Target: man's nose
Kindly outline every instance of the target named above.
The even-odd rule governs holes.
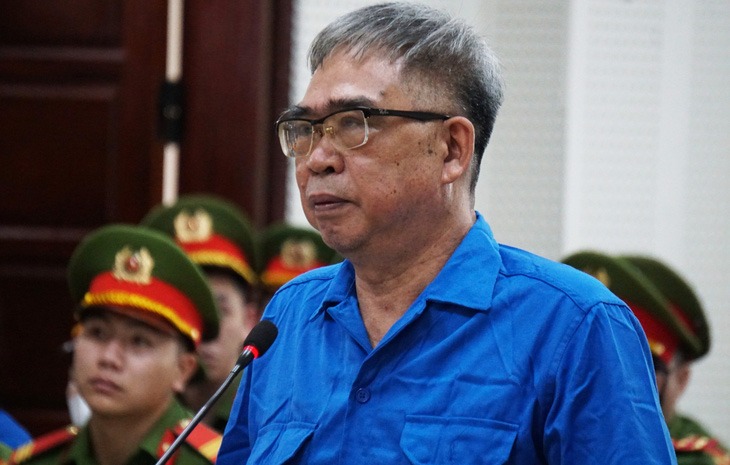
[[[114,337],[107,340],[99,349],[99,357],[101,362],[107,365],[111,365],[116,367],[120,366],[124,356],[125,349],[123,341]]]
[[[333,172],[340,172],[344,166],[341,152],[335,146],[331,127],[324,127],[320,126],[313,135],[312,147],[309,155],[305,157],[304,163],[307,169],[318,174]]]

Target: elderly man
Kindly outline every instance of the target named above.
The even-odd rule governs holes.
[[[278,325],[280,337],[268,353],[244,375],[218,457],[223,465],[278,463],[319,464],[671,464],[675,459],[658,403],[648,344],[631,310],[597,281],[576,270],[496,242],[483,216],[474,210],[474,194],[481,158],[488,142],[502,98],[502,84],[496,60],[478,35],[467,25],[439,11],[409,2],[368,6],[341,17],[322,30],[310,47],[311,80],[302,100],[283,113],[276,124],[284,155],[293,158],[304,213],[326,242],[345,259],[342,263],[309,271],[288,282],[274,296],[262,316]]]

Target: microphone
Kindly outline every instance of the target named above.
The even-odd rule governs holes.
[[[236,363],[230,373],[229,378],[235,377],[237,373],[247,366],[253,360],[264,354],[272,345],[278,334],[278,330],[274,323],[268,320],[263,320],[258,323],[250,332],[243,343],[243,349]],[[223,385],[227,387],[227,383],[230,384],[228,378],[224,381]]]
[[[274,323],[268,320],[262,320],[252,329],[244,341],[243,345],[243,349],[236,363],[225,380],[217,390],[205,404],[194,416],[189,423],[156,463],[156,465],[162,465],[166,463],[172,455],[195,427],[208,412],[211,407],[220,397],[240,371],[257,358],[265,353],[273,343],[278,334],[278,330]]]

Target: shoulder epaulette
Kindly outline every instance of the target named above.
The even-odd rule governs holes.
[[[702,452],[712,457],[716,465],[730,465],[730,454],[722,448],[717,440],[707,436],[692,435],[679,439],[672,439],[674,446],[676,452]]]
[[[217,454],[221,444],[222,435],[213,429],[203,423],[199,423],[190,433],[186,439],[185,442],[195,449],[204,457],[211,461],[211,463],[215,463],[217,458]],[[189,423],[190,419],[186,419],[179,422],[174,431],[176,435],[181,434],[184,429]]]
[[[686,452],[701,451],[706,447],[710,440],[711,439],[705,436],[691,435],[680,439],[672,439],[673,444],[676,451],[681,452]]]
[[[18,447],[12,454],[7,464],[20,464],[43,453],[57,448],[72,442],[78,433],[78,428],[74,426],[68,426],[68,427],[48,433],[30,441],[27,443]]]

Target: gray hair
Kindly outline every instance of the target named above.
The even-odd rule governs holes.
[[[424,5],[402,2],[395,2],[367,6],[344,15],[331,23],[316,36],[309,48],[309,65],[312,73],[334,52],[345,51],[358,60],[375,51],[394,61],[401,60],[403,77],[411,83],[413,78],[423,80],[422,84],[435,95],[444,95],[452,100],[454,107],[447,109],[453,114],[467,117],[475,127],[475,160],[471,182],[471,193],[475,189],[482,157],[490,138],[498,111],[503,99],[503,83],[498,60],[482,38],[465,22],[446,13]]]

